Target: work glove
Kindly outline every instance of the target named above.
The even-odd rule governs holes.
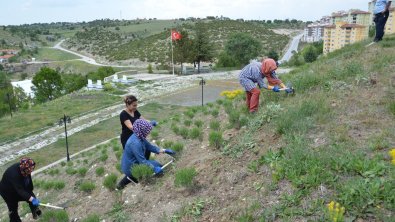
[[[40,202],[37,198],[33,198],[32,203],[33,206],[38,207],[40,203]]]
[[[170,149],[166,149],[163,151],[167,154],[171,155],[175,155],[176,153],[176,152]]]
[[[159,174],[163,173],[163,171],[161,167],[157,166],[154,167],[154,172],[155,174]]]
[[[152,126],[157,126],[157,122],[155,120],[151,120],[150,123]]]
[[[273,87],[272,91],[277,92],[281,91],[280,90],[278,86],[277,85]]]

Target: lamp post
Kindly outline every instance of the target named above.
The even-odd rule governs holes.
[[[203,97],[204,99],[203,88],[203,87],[206,83],[204,79],[202,78],[204,77],[197,77],[201,79],[199,83],[200,86],[201,84],[202,88],[202,108],[204,104]]]
[[[59,122],[59,126],[63,126],[61,125],[64,124],[65,133],[66,143],[67,159],[67,161],[70,161],[68,146],[67,129],[67,123],[71,123],[71,119],[68,115],[67,117],[64,113],[64,117],[60,118]]]

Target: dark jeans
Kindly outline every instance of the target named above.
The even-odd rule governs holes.
[[[21,221],[20,217],[18,213],[18,201],[14,200],[10,200],[6,198],[5,199],[3,195],[2,196],[8,208],[9,212],[9,216],[10,222],[21,222]],[[37,207],[34,206],[30,203],[32,202],[25,201],[28,203],[32,213],[36,211]]]
[[[388,19],[389,15],[389,11],[388,11],[384,13],[385,14],[381,13],[375,14],[374,23],[375,21],[376,29],[376,33],[374,41],[381,41],[384,35],[384,31],[385,25]]]

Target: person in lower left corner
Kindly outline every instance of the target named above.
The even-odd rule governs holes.
[[[2,179],[0,183],[0,193],[6,204],[8,208],[9,212],[9,216],[10,222],[22,222],[18,213],[18,202],[23,201],[28,203],[34,218],[35,219],[42,214],[38,207],[40,203],[33,192],[34,187],[32,181],[31,174],[35,167],[35,162],[31,158],[25,157],[20,160],[20,163],[16,163],[7,168],[3,175]]]
[[[160,163],[154,160],[147,160],[144,154],[145,154],[146,150],[157,154],[164,153],[171,155],[175,154],[174,150],[168,149],[163,149],[153,145],[146,140],[153,127],[151,123],[146,120],[142,119],[137,119],[133,125],[133,129],[134,133],[130,136],[126,143],[121,162],[121,169],[125,176],[118,184],[116,189],[121,190],[128,184],[132,182],[138,183],[138,180],[132,176],[131,171],[132,167],[137,164],[143,164],[147,165],[152,168],[155,174],[159,174],[163,173],[162,166]]]

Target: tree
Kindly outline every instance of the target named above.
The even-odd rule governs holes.
[[[192,60],[198,64],[198,73],[200,73],[200,62],[203,61],[211,61],[214,57],[214,51],[212,43],[209,40],[208,33],[206,28],[203,23],[200,22],[196,23],[195,28],[196,35],[192,43],[192,55],[191,53]]]
[[[259,41],[253,38],[250,34],[244,33],[236,33],[231,35],[225,44],[225,52],[229,55],[230,55],[237,61],[238,65],[242,66],[248,64],[250,60],[255,58],[258,56],[261,49],[261,45]]]
[[[4,67],[1,63],[0,65],[0,71],[3,71],[4,69]]]
[[[313,46],[311,45],[307,47],[303,50],[303,57],[305,61],[305,62],[309,63],[313,62],[317,59],[318,55],[316,51],[316,48]]]
[[[41,103],[52,100],[60,96],[63,88],[63,85],[61,77],[59,73],[52,69],[47,67],[42,67],[39,72],[37,72],[33,78],[32,83],[35,86],[31,89],[34,91],[36,100],[40,103]]]
[[[235,67],[239,64],[238,63],[231,55],[229,55],[224,51],[223,51],[219,54],[218,59],[218,61],[216,65],[218,67]]]
[[[61,74],[61,75],[63,86],[63,87],[65,94],[67,94],[80,89],[84,87],[87,83],[87,81],[85,77],[80,74],[63,74],[65,73]]]
[[[274,59],[272,60],[278,61],[279,57],[279,55],[275,50],[271,50],[271,52],[270,50],[267,56],[269,56],[267,57]]]
[[[10,112],[10,102],[11,104],[11,108],[12,110],[14,106],[15,108],[15,102],[13,96],[13,88],[9,79],[8,78],[6,73],[0,71],[0,117],[5,115]],[[10,97],[10,101],[8,100]]]
[[[147,68],[148,72],[148,73],[152,74],[153,72],[152,66],[150,63]]]
[[[181,39],[174,41],[174,51],[173,53],[175,62],[179,62],[181,65],[181,75],[182,73],[183,63],[192,61],[192,56],[191,52],[193,45],[192,41],[189,37],[189,35],[187,31],[182,30],[180,33],[182,37]]]

